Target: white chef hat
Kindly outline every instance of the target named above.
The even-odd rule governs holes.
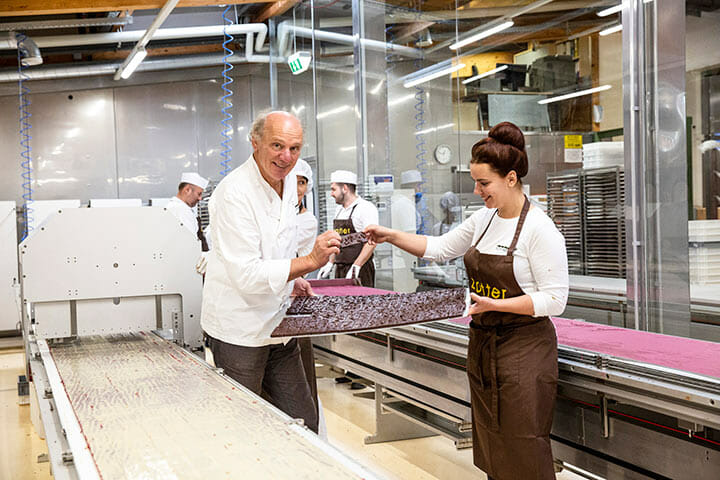
[[[403,184],[418,183],[422,182],[422,176],[419,170],[413,169],[414,170],[409,170],[401,172],[401,185]]]
[[[208,184],[208,180],[204,178],[198,174],[194,172],[183,172],[181,176],[181,183],[188,183],[199,187],[205,189]]]
[[[308,191],[313,188],[313,174],[312,169],[306,161],[302,159],[298,159],[298,160],[294,169],[295,176],[302,176],[307,179]]]
[[[331,183],[343,183],[348,184],[357,185],[357,175],[351,171],[343,170],[337,170],[333,172],[332,171],[330,179]]]

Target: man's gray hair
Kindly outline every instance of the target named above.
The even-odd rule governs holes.
[[[266,109],[261,111],[252,123],[250,131],[248,134],[248,139],[251,141],[259,141],[262,137],[264,132],[265,122],[267,118],[270,114],[277,113],[284,113],[294,118],[302,125],[302,123],[298,117],[292,113],[285,110],[280,110]]]

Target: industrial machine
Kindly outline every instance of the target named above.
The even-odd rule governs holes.
[[[680,478],[715,479],[720,475],[720,375],[705,369],[715,364],[720,345],[690,339],[666,336],[570,320],[554,319],[558,333],[560,380],[552,435],[553,451],[558,465],[593,478],[625,479]],[[455,319],[377,331],[314,338],[316,357],[322,362],[357,373],[375,383],[376,431],[366,442],[386,441],[440,434],[452,439],[458,448],[472,446],[470,396],[465,368],[468,339],[468,319]],[[632,341],[623,347],[623,341],[630,337]]]
[[[5,201],[0,203],[0,252],[0,276],[3,280],[0,290],[0,334],[17,334],[19,321],[19,298],[16,290],[19,285],[17,263],[17,254],[16,243],[17,239],[16,218],[16,209],[15,202]]]
[[[305,478],[359,479],[375,477],[310,432],[300,421],[291,418],[205,362],[190,351],[201,346],[200,311],[202,280],[193,267],[201,250],[198,240],[171,214],[160,207],[60,209],[20,244],[25,346],[32,383],[30,409],[37,431],[47,439],[51,472],[56,479],[141,478]]]

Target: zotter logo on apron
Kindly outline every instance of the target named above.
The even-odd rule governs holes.
[[[488,284],[471,278],[470,281],[470,290],[478,295],[483,296],[490,297],[494,299],[505,299],[506,297],[507,289],[503,288],[498,288]]]

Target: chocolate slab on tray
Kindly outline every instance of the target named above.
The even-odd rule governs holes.
[[[355,232],[357,233],[352,233],[341,236],[341,243],[340,248],[346,248],[354,245],[367,243],[367,239],[366,235],[362,232]]]
[[[286,316],[272,333],[270,337],[323,335],[327,334],[363,331],[406,325],[462,316],[466,307],[466,288],[458,288],[412,293],[397,293],[378,295],[364,295],[296,297],[287,312]]]

